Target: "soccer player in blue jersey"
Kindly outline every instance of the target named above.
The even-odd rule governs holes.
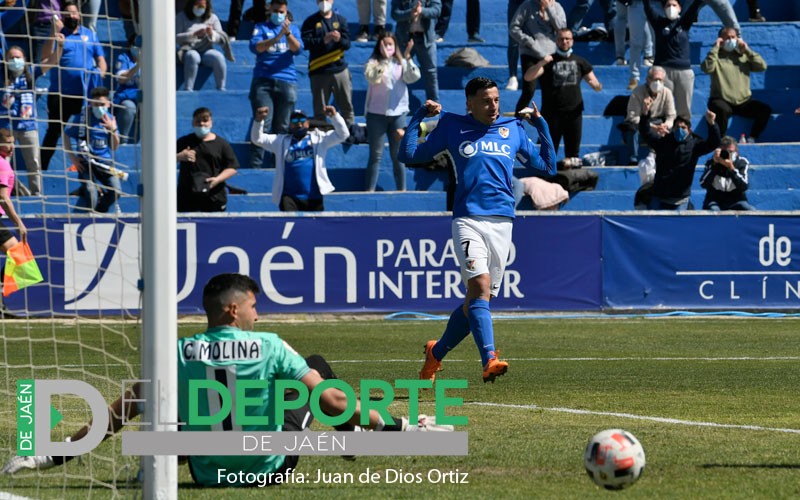
[[[469,81],[465,89],[467,115],[443,112],[437,127],[418,145],[419,125],[423,119],[437,115],[442,112],[441,104],[429,100],[413,115],[400,146],[399,160],[408,164],[428,162],[443,152],[450,156],[455,167],[457,180],[453,213],[452,232],[455,249],[466,288],[465,302],[453,311],[442,337],[428,342],[425,347],[425,362],[419,378],[434,380],[443,358],[471,332],[481,355],[483,380],[494,382],[495,378],[506,373],[509,364],[497,358],[489,300],[498,294],[512,240],[512,222],[515,215],[515,201],[512,188],[513,167],[516,158],[526,167],[542,171],[550,177],[556,173],[555,152],[547,124],[535,106],[520,111],[519,118],[500,118],[499,92],[495,82],[482,76]],[[521,119],[529,121],[537,130],[541,144],[539,150],[526,132]]]
[[[305,359],[275,333],[252,331],[259,318],[256,307],[259,285],[248,276],[232,273],[218,275],[209,280],[203,291],[203,305],[207,316],[208,326],[207,331],[178,340],[178,410],[180,422],[188,422],[190,381],[212,378],[229,387],[235,386],[236,380],[264,381],[268,383],[248,389],[248,400],[264,400],[262,407],[247,405],[247,416],[270,418],[276,411],[275,380],[300,380],[310,392],[325,379],[337,378],[322,356],[312,355]],[[299,457],[278,455],[247,455],[243,456],[190,456],[188,462],[192,476],[199,485],[210,486],[247,485],[235,483],[220,482],[219,470],[267,475],[268,483],[279,483],[285,475],[293,473]],[[301,431],[309,427],[313,419],[308,401],[303,407],[284,411],[284,425],[241,425],[229,417],[214,425],[187,425],[182,429],[192,431],[257,431],[262,432]],[[142,386],[138,383],[109,407],[109,427],[106,438],[119,430],[125,422],[140,414],[142,408],[133,401],[142,399]],[[368,429],[379,431],[453,431],[452,426],[436,425],[435,418],[420,415],[416,425],[410,425],[405,417],[393,417],[394,423],[385,423],[376,410],[370,410]],[[7,462],[0,473],[11,474],[27,469],[48,469],[68,461],[74,457],[44,456],[17,456]],[[334,388],[328,388],[321,393],[319,405],[329,415],[340,415],[349,408],[346,393]],[[208,391],[198,391],[198,414],[205,417],[219,412],[219,398],[208,398]],[[337,430],[357,430],[361,416],[361,405],[356,401],[353,415],[347,424],[337,426]],[[69,439],[76,442],[88,433],[89,426],[84,426]],[[284,395],[286,401],[298,398],[295,392]]]

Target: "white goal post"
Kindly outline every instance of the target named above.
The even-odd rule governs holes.
[[[162,0],[142,0],[140,23],[143,37],[142,56],[142,119],[141,123],[143,191],[142,204],[142,262],[143,266],[142,377],[158,383],[146,384],[145,398],[149,402],[144,418],[150,423],[146,431],[177,431],[177,426],[166,422],[175,422],[177,414],[177,360],[175,353],[177,342],[177,247],[176,174],[176,66],[173,48],[175,44],[175,20],[174,3]],[[144,474],[143,496],[147,499],[177,500],[177,456],[147,456],[142,459]],[[155,401],[157,415],[152,415]]]

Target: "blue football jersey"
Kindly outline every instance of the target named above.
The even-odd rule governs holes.
[[[515,118],[501,118],[488,126],[476,120],[472,116],[443,112],[435,129],[429,134],[424,142],[418,144],[418,126],[428,112],[423,106],[412,117],[400,148],[399,160],[405,163],[421,163],[430,161],[444,151],[453,159],[457,181],[452,217],[473,216],[503,216],[513,218],[515,213],[515,200],[512,188],[513,167],[516,158],[524,166],[542,171],[549,175],[556,174],[555,152],[547,125],[543,118],[534,119],[533,123],[539,134],[541,144],[540,151],[528,136],[521,121]]]

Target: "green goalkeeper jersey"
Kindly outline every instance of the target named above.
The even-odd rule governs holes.
[[[227,387],[233,401],[230,415],[218,424],[210,425],[184,425],[181,429],[187,431],[245,431],[276,432],[281,430],[281,425],[273,425],[275,410],[273,384],[276,379],[300,379],[311,371],[304,358],[276,335],[272,333],[242,331],[235,327],[224,326],[213,328],[190,337],[183,338],[178,341],[179,415],[181,422],[189,422],[189,380],[214,380]],[[250,455],[246,456],[194,456],[189,459],[194,478],[200,485],[218,485],[218,469],[225,469],[229,472],[260,473],[273,472],[282,466],[285,457],[269,455]],[[267,381],[263,388],[249,389],[245,393],[247,398],[257,398],[265,403],[261,406],[246,406],[246,415],[269,418],[269,425],[236,425],[236,381],[241,379]],[[221,402],[218,392],[211,389],[199,389],[197,396],[197,416],[216,415],[220,408]]]

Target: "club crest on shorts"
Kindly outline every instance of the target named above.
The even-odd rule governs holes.
[[[498,130],[499,135],[503,138],[508,138],[509,134],[509,129],[506,127],[500,127]]]
[[[473,259],[469,259],[465,261],[465,267],[469,270],[471,271],[474,270],[475,266],[475,260]]]

